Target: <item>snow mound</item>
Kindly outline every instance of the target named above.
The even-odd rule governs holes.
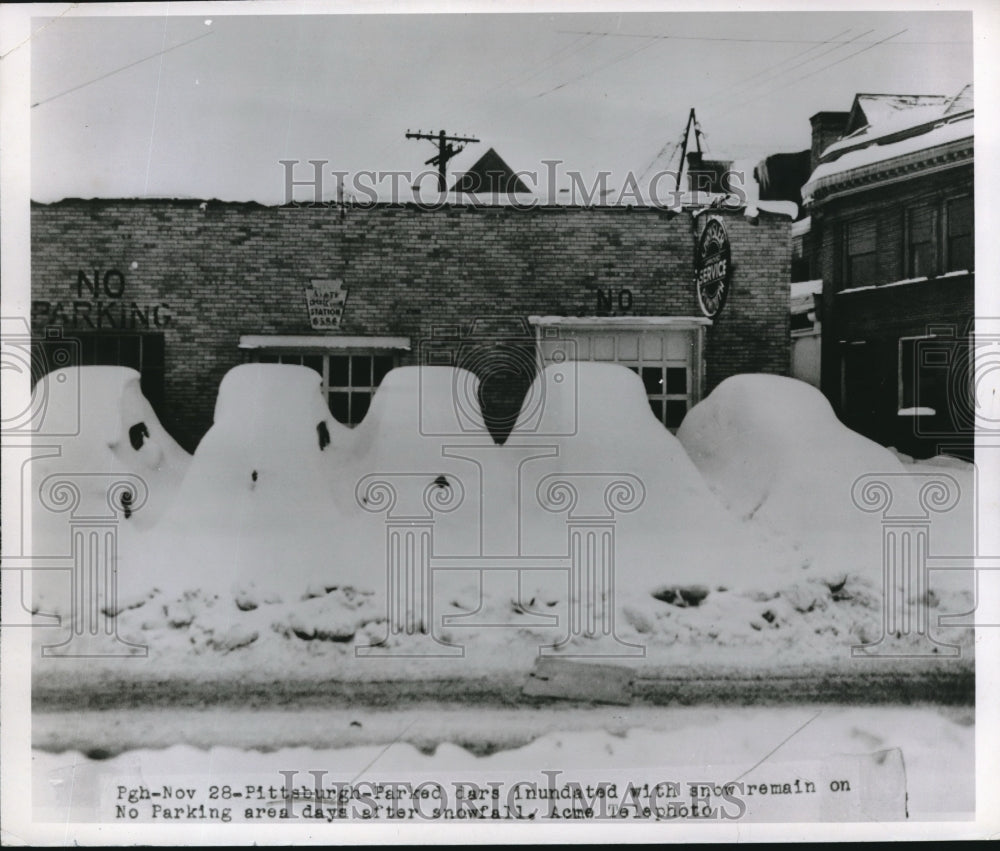
[[[57,446],[60,454],[35,461],[32,466],[36,486],[53,474],[106,474],[129,473],[141,477],[150,491],[145,504],[135,510],[133,523],[142,529],[152,525],[172,499],[191,459],[164,429],[140,388],[140,374],[133,369],[121,367],[87,366],[56,370],[42,377],[34,389],[34,398],[46,399],[39,433],[46,436],[38,441],[46,447]],[[91,481],[82,479],[85,500],[95,499],[104,504],[108,479],[95,475]]]
[[[864,512],[852,501],[852,487],[858,478],[867,474],[893,474],[893,487],[907,492],[913,484],[897,476],[904,470],[893,453],[842,425],[824,396],[810,384],[794,379],[764,374],[730,376],[688,413],[676,435],[706,480],[735,514],[788,538],[808,553],[821,576],[832,579],[856,571],[877,582],[881,568],[881,514]]]
[[[70,555],[71,518],[110,515],[112,505],[119,518],[118,530],[120,543],[155,524],[173,502],[191,459],[162,426],[140,387],[140,373],[125,367],[87,366],[58,369],[42,377],[34,389],[33,399],[43,411],[39,427],[38,452],[29,466],[32,482],[30,500],[32,512],[32,552],[36,555]],[[32,584],[33,609],[61,614],[67,610],[70,591],[69,571],[37,571]],[[60,500],[68,492],[55,483],[66,478],[80,499],[74,508]]]
[[[171,594],[194,588],[231,596],[234,604],[248,586],[263,594],[303,591],[312,584],[353,585],[370,582],[370,559],[379,549],[376,541],[367,553],[364,538],[356,535],[352,521],[333,502],[330,485],[344,461],[347,429],[334,420],[323,401],[318,373],[303,366],[247,363],[228,372],[220,386],[213,425],[199,444],[176,502],[151,533],[137,578]]]
[[[557,479],[567,479],[576,491],[576,504],[560,516],[540,509],[525,512],[525,541],[550,550],[566,549],[567,517],[600,514],[613,517],[616,554],[615,590],[619,597],[638,597],[647,602],[651,593],[669,597],[669,589],[681,586],[691,589],[677,596],[686,605],[697,605],[707,591],[723,586],[730,589],[754,589],[771,586],[799,573],[803,561],[788,548],[762,534],[760,530],[733,517],[710,490],[677,439],[652,415],[641,379],[620,365],[580,362],[575,364],[575,378],[561,365],[551,365],[540,373],[526,399],[543,399],[544,411],[520,418],[504,448],[514,448],[557,443],[557,454],[525,464],[524,494],[558,500]]]
[[[475,461],[453,455],[453,450],[469,443],[496,450],[477,403],[478,380],[472,372],[454,367],[421,365],[395,368],[385,376],[362,423],[355,428],[348,456],[334,481],[336,501],[347,511],[353,512],[365,533],[384,541],[386,513],[369,501],[368,487],[378,481],[388,481],[397,496],[391,511],[421,515],[432,511],[437,554],[469,554],[477,551],[480,498],[480,475]]]

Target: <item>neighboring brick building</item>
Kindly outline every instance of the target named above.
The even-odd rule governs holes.
[[[143,368],[144,388],[164,422],[182,444],[191,449],[210,425],[217,388],[226,371],[247,359],[302,362],[320,371],[334,416],[349,423],[359,422],[384,372],[396,364],[448,361],[474,369],[483,380],[482,401],[495,434],[508,431],[539,359],[553,356],[549,339],[572,340],[576,358],[621,361],[643,376],[654,412],[674,429],[687,409],[725,377],[738,372],[789,372],[790,219],[763,212],[751,223],[740,210],[714,209],[673,214],[655,208],[543,206],[528,210],[502,206],[454,205],[434,210],[408,205],[266,207],[254,204],[168,200],[68,200],[32,208],[32,325],[37,338],[58,332],[79,342],[82,363],[125,364]],[[731,248],[729,301],[713,320],[703,316],[693,283],[696,242],[710,216],[722,220]]]
[[[973,107],[971,85],[955,96],[857,95],[850,113],[821,113],[813,117],[813,132],[823,131],[822,154],[803,192],[810,220],[795,236],[802,239],[797,278],[822,278],[822,389],[848,426],[880,442],[923,457],[941,451],[970,456],[972,441],[970,346],[974,308]],[[841,121],[840,140],[830,143],[831,123]]]

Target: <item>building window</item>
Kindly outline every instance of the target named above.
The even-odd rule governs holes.
[[[936,272],[934,210],[929,205],[910,209],[907,213],[906,243],[907,247],[906,277],[932,277]]]
[[[299,365],[314,369],[322,378],[321,387],[331,413],[339,422],[352,427],[361,422],[368,411],[373,394],[387,373],[396,366],[396,357],[392,352],[374,351],[325,353],[295,352],[272,349],[262,349],[256,352],[256,361],[262,363],[278,363]]]
[[[653,365],[626,365],[641,377],[652,410],[657,419],[673,431],[679,427],[687,412],[689,403],[689,367],[685,364],[658,363]]]
[[[949,396],[948,379],[954,344],[952,339],[939,339],[932,336],[911,338],[907,337],[899,339],[898,416],[929,418],[947,414],[949,407]]]
[[[946,201],[946,271],[974,270],[974,208],[972,196],[960,197]]]
[[[651,325],[638,328],[628,326],[642,320],[621,318],[621,322],[609,318],[605,327],[593,328],[585,324],[573,325],[568,320],[557,338],[539,338],[539,353],[543,366],[552,363],[553,352],[560,352],[564,339],[572,337],[575,360],[616,363],[636,373],[642,381],[651,410],[658,420],[671,431],[676,431],[688,411],[700,398],[702,336],[701,325],[664,328]]]
[[[870,285],[876,283],[877,271],[876,226],[874,217],[850,222],[846,225],[845,254],[845,276],[847,285],[851,287]]]
[[[34,340],[32,346],[32,381],[34,382],[58,363],[65,366],[118,366],[132,368],[141,374],[141,391],[162,421],[169,421],[165,407],[165,335],[160,332],[117,333],[100,331],[67,331],[58,338],[62,344],[53,344],[52,339]],[[64,352],[64,360],[52,357],[57,347]]]

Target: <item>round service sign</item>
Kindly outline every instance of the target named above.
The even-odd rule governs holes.
[[[720,312],[725,303],[728,294],[731,270],[730,245],[727,233],[721,221],[712,217],[707,223],[698,241],[695,262],[695,285],[700,307],[706,317],[713,318]]]

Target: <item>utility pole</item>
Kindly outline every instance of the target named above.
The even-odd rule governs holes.
[[[412,133],[408,129],[405,135],[407,139],[418,139],[431,141],[437,143],[439,154],[425,161],[425,165],[436,165],[438,169],[438,176],[439,190],[443,193],[447,191],[446,168],[448,161],[462,151],[466,143],[479,143],[479,139],[468,137],[453,136],[447,135],[445,130],[441,130],[437,133],[430,132],[426,134],[419,131]],[[454,147],[453,143],[464,143],[459,147]]]
[[[677,178],[676,190],[680,193],[681,187],[681,177],[686,161],[686,154],[689,138],[690,131],[693,125],[695,132],[695,137],[698,153],[702,152],[700,140],[701,132],[695,116],[695,111],[693,107],[690,110],[688,120],[686,124],[680,158],[680,163]]]

